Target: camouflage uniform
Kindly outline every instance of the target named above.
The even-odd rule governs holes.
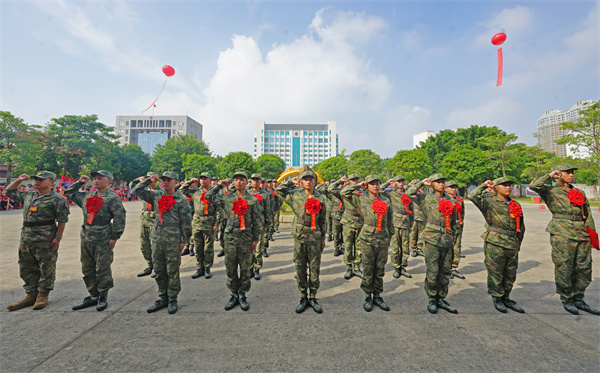
[[[266,228],[273,224],[273,218],[274,216],[271,205],[273,197],[271,193],[261,188],[257,191],[250,189],[249,193],[256,197],[259,203],[258,205],[261,211],[261,215],[263,218],[263,229],[260,236],[259,242],[253,255],[253,270],[258,271],[263,267],[263,258],[262,254],[265,247],[268,247],[268,238],[264,230]],[[255,195],[260,195],[260,199]]]
[[[107,190],[100,194],[95,191],[82,192],[78,190],[84,185],[77,181],[65,190],[66,197],[82,208],[84,220],[81,230],[81,256],[83,279],[91,297],[106,296],[110,288],[114,286],[111,269],[113,258],[113,252],[109,246],[111,240],[118,240],[124,231],[126,220],[126,212],[119,197],[114,192]],[[87,200],[96,195],[103,199],[103,206],[97,211],[91,224],[87,222],[89,213],[86,207]]]
[[[259,241],[263,226],[264,218],[257,199],[248,192],[241,198],[247,201],[248,205],[248,209],[244,216],[245,220],[245,230],[240,230],[240,218],[233,210],[233,203],[238,199],[237,192],[230,192],[226,194],[220,193],[223,188],[220,184],[217,184],[206,193],[205,198],[211,203],[222,205],[224,211],[227,215],[227,224],[224,237],[225,261],[226,273],[228,278],[227,284],[232,296],[238,296],[243,297],[251,289],[250,276],[250,271],[252,264],[252,242]],[[240,269],[238,276],[238,265]]]
[[[409,245],[412,249],[422,253],[424,240],[423,237],[423,233],[426,227],[427,219],[422,209],[418,204],[414,203],[413,206],[414,220],[411,229],[409,239]],[[423,194],[419,193],[418,195],[424,196]]]
[[[151,179],[146,179],[134,187],[133,192],[139,198],[153,206],[153,211],[157,211],[158,219],[156,219],[151,234],[153,262],[159,298],[164,301],[176,301],[181,288],[180,275],[181,253],[180,245],[188,242],[191,235],[191,211],[188,199],[179,191],[171,195],[175,201],[174,206],[160,215],[158,202],[162,197],[167,195],[164,190],[150,190],[147,186],[151,183]],[[165,172],[162,176],[177,179],[178,175],[173,172]]]
[[[462,237],[464,225],[465,211],[465,207],[463,199],[457,196],[451,198],[453,204],[461,206],[461,213],[456,217],[460,217],[459,221],[457,225],[456,230],[454,234],[453,253],[454,256],[452,264],[452,270],[456,270],[460,262],[461,257]]]
[[[393,217],[394,233],[391,239],[392,252],[390,260],[392,265],[395,269],[401,269],[406,268],[410,252],[409,241],[410,230],[414,219],[414,205],[411,201],[408,205],[404,205],[401,198],[405,193],[404,189],[393,189],[389,191],[385,190],[389,185],[388,181],[381,186],[382,192],[380,193],[390,199],[394,213]]]
[[[327,190],[330,194],[341,200],[344,206],[344,211],[342,215],[341,222],[343,226],[343,240],[345,249],[344,254],[344,262],[349,270],[350,268],[351,270],[353,263],[357,269],[361,262],[361,248],[356,244],[358,240],[358,236],[363,224],[363,218],[358,211],[350,202],[348,198],[342,196],[341,191],[338,186],[343,182],[339,180],[329,185]],[[360,189],[357,188],[354,192],[358,197],[361,194]]]
[[[364,221],[358,236],[357,247],[359,247],[362,254],[363,264],[363,275],[361,284],[361,288],[369,297],[372,293],[374,298],[379,298],[383,290],[383,280],[388,253],[388,248],[391,239],[394,234],[393,209],[390,200],[381,193],[379,197],[387,206],[387,212],[381,219],[381,223],[380,230],[377,230],[378,222],[378,217],[372,208],[374,200],[367,191],[359,195],[358,192],[360,185],[349,185],[342,189],[341,194],[345,201],[347,201],[354,210],[358,210]],[[369,182],[369,176],[365,180]]]
[[[274,189],[270,188],[266,190],[268,191],[267,192],[272,194],[273,198],[272,199],[272,209],[273,219],[272,223],[269,228],[268,232],[268,236],[271,238],[273,235],[276,229],[278,229],[279,225],[279,214],[282,203],[280,199],[276,194]]]
[[[301,292],[303,298],[307,298],[307,291],[310,290],[310,297],[314,299],[320,284],[319,280],[322,249],[325,240],[327,207],[326,206],[326,198],[315,189],[313,197],[320,202],[321,208],[315,217],[315,229],[311,229],[311,216],[307,214],[305,206],[308,199],[307,195],[303,189],[296,189],[293,181],[290,180],[286,183],[280,184],[276,189],[276,194],[284,200],[291,208],[295,215],[295,221],[293,225],[294,249],[293,259],[295,264],[298,290]],[[307,279],[307,264],[310,274]]]
[[[550,178],[547,174],[531,181],[530,188],[538,193],[547,205],[553,216],[545,231],[550,233],[550,241],[552,248],[552,259],[555,266],[555,273],[556,291],[560,296],[561,301],[565,302],[572,301],[576,302],[583,301],[585,290],[591,282],[592,276],[590,237],[586,227],[595,231],[595,225],[588,200],[585,197],[585,204],[581,206],[573,206],[566,194],[571,190],[579,190],[571,185],[567,188],[545,184]]]
[[[51,244],[57,233],[57,223],[68,223],[69,207],[66,198],[52,190],[45,194],[41,195],[36,191],[31,192],[14,189],[6,189],[6,195],[23,206],[23,223],[18,254],[20,275],[24,282],[24,288],[27,293],[35,291],[46,292],[53,291],[56,274],[56,266],[58,251],[51,251]]]
[[[482,213],[486,222],[486,232],[481,236],[484,241],[484,247],[485,263],[488,274],[487,280],[488,292],[492,297],[508,300],[516,278],[518,265],[518,254],[524,236],[525,228],[523,217],[520,217],[520,232],[516,232],[517,222],[515,218],[511,218],[509,204],[512,200],[505,201],[493,194],[485,193],[487,187],[486,184],[481,184],[471,192],[468,197]]]
[[[152,210],[152,205],[142,201],[142,208],[140,222],[140,248],[144,259],[147,263],[148,268],[153,268],[151,244],[150,236],[152,228],[154,224],[156,216],[156,211]],[[140,181],[139,179],[135,179],[130,183],[129,188],[133,190],[134,188]],[[160,189],[160,186],[156,185],[156,189]]]

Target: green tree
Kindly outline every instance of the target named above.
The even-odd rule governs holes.
[[[362,178],[363,178],[371,174],[375,174],[382,178],[386,176],[384,164],[379,155],[368,149],[354,151],[350,156],[348,166],[348,173],[357,173]]]
[[[529,147],[525,150],[525,166],[521,173],[521,181],[528,184],[529,182],[545,173],[549,173],[552,167],[564,162],[563,159],[550,152],[545,151],[538,143],[537,145]]]
[[[414,149],[410,150],[399,150],[394,157],[389,160],[388,165],[388,170],[391,175],[401,175],[405,177],[405,179],[409,181],[413,179],[424,179],[432,174],[432,168],[430,159],[422,149]]]
[[[507,177],[507,168],[509,167],[509,163],[514,159],[516,154],[513,147],[510,146],[517,140],[517,136],[514,134],[508,134],[504,133],[482,138],[483,142],[487,147],[486,153],[488,157],[493,163],[497,164],[502,173],[502,177]]]
[[[185,157],[182,169],[185,174],[186,178],[197,177],[202,173],[207,172],[213,175],[217,176],[217,167],[214,158],[208,155],[191,154]]]
[[[281,158],[275,155],[271,154],[265,154],[258,157],[254,165],[255,172],[260,173],[262,177],[269,179],[275,179],[285,170],[286,166],[285,161]]]
[[[462,188],[471,184],[475,185],[489,179],[494,179],[494,170],[490,164],[484,151],[480,149],[461,148],[461,149],[449,151],[439,164],[437,172],[454,181]]]
[[[35,172],[35,158],[41,149],[41,132],[37,130],[35,126],[29,126],[20,118],[15,116],[7,111],[0,111],[0,161],[6,163],[7,167],[7,182],[12,183],[12,176],[13,166],[17,166],[16,169],[21,172],[30,173]]]
[[[240,171],[245,171],[248,175],[249,178],[254,171],[254,162],[250,154],[244,152],[238,151],[240,152],[231,152],[226,155],[220,163],[218,171],[221,178],[232,177],[235,172]]]
[[[121,167],[118,176],[121,180],[129,182],[138,177],[145,175],[150,171],[151,163],[150,156],[142,150],[142,149],[139,145],[131,144],[123,146],[120,150]]]
[[[186,156],[194,154],[211,156],[211,152],[207,144],[202,141],[198,141],[195,137],[187,135],[175,136],[168,139],[164,145],[157,145],[152,156],[152,166],[153,170],[159,173],[166,171],[174,171],[180,174],[183,174],[183,162]]]
[[[343,176],[348,174],[348,161],[345,157],[341,156],[333,157],[324,160],[313,166],[313,170],[317,172],[321,176],[324,181],[341,178]]]

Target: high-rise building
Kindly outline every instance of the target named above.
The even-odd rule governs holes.
[[[593,102],[592,100],[578,100],[574,106],[567,110],[547,110],[537,121],[537,134],[538,142],[544,150],[554,153],[559,156],[563,157],[572,155],[576,155],[565,145],[556,144],[556,140],[567,134],[567,131],[560,128],[560,123],[567,122],[575,122],[581,117],[579,113],[581,110],[586,108],[586,104]]]
[[[143,151],[149,154],[153,153],[157,144],[163,145],[170,138],[177,135],[189,135],[195,137],[198,141],[202,141],[202,125],[198,122],[188,116],[182,115],[158,116],[133,115],[133,116],[116,116],[115,134],[119,136],[120,145],[133,144],[139,145]]]
[[[436,135],[436,132],[427,130],[413,135],[413,148],[416,148],[420,146],[421,142],[425,142],[428,138]]]
[[[254,138],[254,149],[253,156],[254,160],[264,154],[272,154],[281,157],[285,162],[287,167],[299,167],[305,164],[312,166],[328,158],[337,156],[338,152],[338,137],[335,121],[328,121],[327,124],[266,124],[265,121],[257,121],[257,131]]]

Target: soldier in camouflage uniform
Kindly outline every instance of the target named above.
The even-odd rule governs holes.
[[[197,265],[198,271],[191,276],[194,279],[203,276],[207,279],[212,278],[211,269],[214,262],[214,238],[217,228],[217,217],[218,207],[214,204],[209,203],[205,196],[211,186],[211,175],[208,173],[202,173],[198,179],[193,178],[183,184],[180,190],[183,194],[192,199],[194,206],[194,216],[192,222],[192,234],[195,245]],[[199,189],[192,189],[191,186],[199,182],[201,184]]]
[[[494,307],[500,312],[506,313],[508,308],[520,313],[524,313],[523,309],[514,301],[510,299],[510,294],[516,279],[518,264],[518,256],[525,231],[525,227],[520,204],[510,198],[511,186],[513,182],[504,177],[492,181],[488,180],[481,184],[470,193],[468,197],[482,213],[486,222],[486,231],[482,236],[484,243],[485,264],[488,272],[487,280],[488,292],[492,297]],[[497,195],[486,193],[486,188],[495,188]]]
[[[181,256],[186,255],[195,256],[195,244],[194,235],[192,234],[189,238],[184,247],[183,251],[180,252]],[[191,216],[193,222],[195,215],[195,210],[194,203],[192,200],[192,198],[184,194],[185,198],[187,199],[190,206]],[[175,191],[179,192],[185,182],[186,181],[182,181],[175,187]]]
[[[425,262],[427,267],[425,283],[425,290],[430,302],[427,308],[430,313],[436,313],[438,307],[452,313],[457,313],[456,309],[448,304],[445,299],[447,295],[453,256],[454,233],[457,228],[458,221],[455,207],[450,198],[445,192],[445,178],[440,174],[435,174],[409,188],[406,194],[411,198],[415,205],[419,205],[426,217],[427,224],[423,232]],[[435,193],[429,194],[419,194],[418,190],[424,185],[431,186]]]
[[[381,194],[385,196],[391,200],[393,211],[394,234],[391,240],[392,252],[390,260],[394,270],[393,277],[398,278],[402,275],[408,278],[413,278],[406,269],[410,253],[409,240],[410,231],[413,221],[413,213],[414,209],[412,201],[405,195],[404,184],[405,180],[402,175],[398,175],[381,186]],[[393,190],[389,191],[386,188],[391,185]]]
[[[42,309],[47,305],[49,293],[54,287],[58,249],[68,219],[69,209],[68,203],[66,198],[52,190],[52,186],[56,178],[56,174],[48,171],[39,171],[33,176],[34,180],[33,186],[35,191],[18,191],[20,183],[31,178],[26,174],[20,175],[14,182],[7,186],[6,195],[23,206],[23,223],[18,254],[20,276],[23,280],[26,295],[24,299],[7,307],[9,312],[33,305],[34,310]]]
[[[356,244],[359,233],[363,223],[363,218],[357,209],[352,206],[348,199],[342,196],[339,185],[346,182],[351,185],[359,184],[359,176],[356,174],[351,174],[348,178],[344,177],[328,186],[328,192],[343,202],[344,206],[344,212],[342,216],[341,223],[343,226],[343,240],[345,249],[344,256],[344,262],[348,268],[343,278],[348,280],[353,276],[363,276],[360,270],[361,256],[360,248]],[[355,194],[360,195],[362,190],[356,189]]]
[[[270,241],[274,241],[273,235],[275,232],[276,219],[279,219],[279,212],[282,203],[279,197],[277,197],[275,192],[276,180],[267,180],[267,189],[266,187],[267,192],[271,193],[273,197],[272,201],[272,205],[273,221],[268,231],[268,238]],[[263,256],[268,257],[266,249],[263,253]]]
[[[262,187],[262,179],[261,175],[256,173],[251,175],[251,184],[248,191],[255,197],[257,198],[263,219],[263,231],[260,237],[259,243],[253,254],[253,265],[250,273],[256,281],[261,279],[260,273],[263,263],[263,259],[262,254],[266,247],[268,247],[268,240],[266,236],[267,229],[272,223],[274,215],[272,212],[271,204],[272,200],[272,194],[266,191]]]
[[[453,254],[452,270],[451,279],[455,278],[464,279],[466,277],[457,270],[461,257],[461,247],[465,213],[464,201],[458,195],[458,186],[456,182],[452,181],[447,181],[445,190],[446,194],[450,196],[452,201],[455,205],[456,210],[459,223],[455,232]]]
[[[345,209],[343,202],[339,199],[333,194],[329,192],[327,187],[327,193],[331,199],[332,211],[331,210],[332,222],[332,230],[334,246],[334,256],[343,255],[344,251],[343,238],[343,226],[341,222],[342,217],[344,213]],[[345,187],[345,183],[338,184],[338,189]],[[330,184],[330,185],[336,181],[334,179]]]
[[[572,314],[578,314],[578,309],[600,316],[600,311],[588,305],[584,300],[585,290],[591,282],[592,276],[592,265],[590,235],[589,231],[595,231],[595,225],[589,203],[583,192],[572,185],[576,168],[566,163],[555,167],[551,173],[540,177],[531,182],[530,188],[538,193],[547,205],[553,216],[546,230],[550,235],[550,241],[552,248],[552,259],[555,266],[555,273],[556,291],[559,295],[565,309]],[[552,178],[557,179],[555,186],[544,184]]]
[[[363,307],[369,313],[375,304],[385,311],[389,311],[389,307],[383,300],[381,296],[383,289],[383,278],[385,274],[385,265],[387,261],[388,249],[391,239],[395,232],[393,218],[393,211],[390,199],[380,193],[380,181],[377,175],[368,175],[363,183],[346,186],[341,192],[342,197],[347,200],[353,209],[358,210],[365,221],[358,236],[357,244],[362,254],[364,272],[360,288],[367,294]],[[366,193],[357,194],[359,188],[367,189]]]
[[[98,311],[104,310],[107,306],[107,296],[109,289],[114,286],[111,269],[113,258],[113,250],[117,241],[121,236],[124,230],[126,221],[126,212],[118,195],[109,189],[110,182],[114,179],[110,171],[100,170],[91,174],[95,191],[78,191],[91,179],[87,176],[83,176],[64,191],[66,197],[82,208],[84,220],[81,230],[81,256],[83,279],[90,296],[85,298],[82,303],[73,306],[73,310],[78,310],[96,305]],[[97,206],[101,206],[98,211],[94,212]]]
[[[223,179],[213,188],[208,191],[205,197],[210,203],[220,204],[227,214],[227,225],[223,239],[225,246],[225,263],[227,278],[227,284],[232,296],[225,306],[225,310],[232,310],[238,303],[244,312],[250,308],[245,295],[251,289],[250,276],[250,269],[252,265],[253,255],[263,230],[264,217],[260,208],[257,198],[253,197],[246,189],[248,183],[247,174],[243,172],[235,172],[233,184],[235,191],[224,194],[220,193],[227,183]]]
[[[320,283],[319,277],[320,271],[321,256],[325,246],[326,220],[327,209],[325,197],[315,190],[317,177],[315,173],[306,166],[300,176],[278,186],[275,192],[291,207],[296,217],[293,225],[294,249],[294,259],[298,289],[301,293],[301,299],[296,309],[296,313],[302,313],[309,304],[317,313],[322,313],[322,308],[318,303],[316,296]],[[302,189],[296,189],[295,184],[299,179],[302,185]],[[310,274],[307,279],[307,264]],[[306,293],[310,289],[310,296]]]
[[[156,211],[152,210],[152,205],[142,201],[142,209],[140,221],[140,248],[144,258],[147,263],[147,268],[136,275],[139,277],[150,275],[153,271],[151,244],[150,236],[152,228],[154,225],[156,215]],[[135,178],[128,187],[133,190],[136,185],[146,177]],[[148,187],[152,190],[159,189],[158,183],[151,183]],[[149,177],[153,175],[158,175],[154,172],[148,172],[146,176]]]
[[[220,252],[216,255],[219,257],[223,257],[225,255],[224,246],[224,242],[223,240],[225,229],[227,225],[227,213],[221,208],[219,208],[217,216],[217,227],[218,225],[217,231],[220,244],[221,248]],[[229,186],[233,183],[233,179],[229,178],[224,179],[225,187],[221,190],[221,194],[225,194],[229,193]]]
[[[423,249],[423,232],[425,228],[426,224],[426,217],[421,208],[418,204],[413,204],[414,210],[413,209],[414,220],[411,229],[409,237],[409,245],[412,249],[411,255],[414,257],[420,256],[424,256]],[[409,186],[413,186],[421,180],[415,179],[410,182]],[[421,195],[423,193],[422,189],[418,191]]]
[[[180,275],[181,253],[191,234],[191,211],[189,202],[183,194],[176,191],[175,187],[179,184],[179,175],[175,172],[167,171],[162,174],[162,190],[151,190],[147,187],[152,183],[158,181],[158,176],[154,175],[136,185],[133,191],[137,197],[152,205],[154,211],[158,211],[158,215],[151,233],[152,249],[154,268],[158,290],[159,300],[147,309],[148,314],[168,307],[168,314],[174,314],[178,311],[177,299],[181,288]]]

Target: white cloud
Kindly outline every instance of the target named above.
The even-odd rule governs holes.
[[[502,32],[507,33],[507,41],[514,37],[518,37],[523,38],[526,33],[530,30],[534,17],[533,12],[530,8],[520,5],[518,5],[513,8],[507,8],[492,16],[492,18],[481,25],[485,30],[474,39],[473,46],[478,47],[487,46],[491,45],[491,37],[497,33]]]
[[[386,134],[384,141],[389,148],[397,150],[410,148],[412,143],[412,136],[417,133],[427,130],[428,120],[430,116],[430,110],[422,107],[404,105],[400,105],[388,111],[386,121],[384,124],[384,133]]]
[[[472,108],[467,109],[460,107],[453,110],[447,117],[447,122],[444,128],[465,128],[474,125],[481,125],[492,126],[496,125],[502,128],[498,123],[507,123],[517,115],[522,108],[519,103],[506,97],[498,96],[482,104]]]

